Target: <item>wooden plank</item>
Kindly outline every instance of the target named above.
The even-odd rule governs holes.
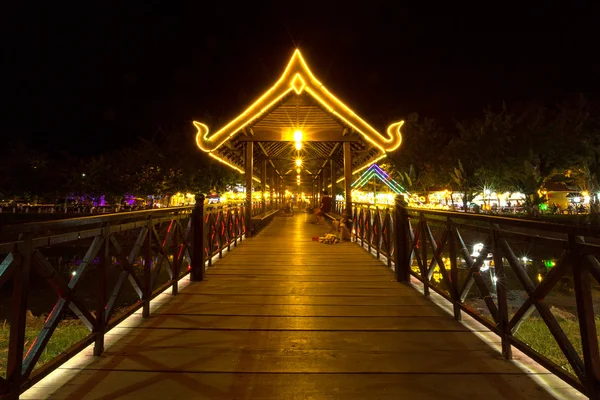
[[[399,292],[402,292],[395,281],[389,280],[391,281],[383,281],[365,282],[361,281],[341,282],[337,281],[331,282],[326,281],[296,282],[294,285],[298,287],[328,288],[336,287],[343,288],[362,288],[377,289],[379,288],[394,289]],[[211,279],[202,286],[206,289],[215,287],[224,288],[247,287],[290,287],[288,282],[276,280],[271,281],[257,280],[241,280],[219,279]]]
[[[377,306],[400,305],[423,305],[421,297],[411,294],[401,297],[397,296],[393,297],[353,296],[301,296],[297,295],[287,296],[259,295],[213,295],[180,293],[181,301],[192,303],[231,304],[231,303],[242,304],[283,304],[296,305],[300,304],[311,305],[373,305]]]
[[[359,288],[331,288],[293,287],[263,287],[259,288],[253,287],[238,287],[234,289],[213,287],[204,289],[202,293],[208,295],[214,294],[217,295],[226,295],[230,294],[239,295],[264,295],[287,296],[292,295],[313,296],[359,296],[382,297],[395,297],[400,295],[396,289],[381,289]]]
[[[339,272],[328,269],[324,269],[315,271],[299,270],[269,269],[253,269],[252,272],[255,275],[263,275],[306,276],[318,276],[339,275]],[[348,270],[344,273],[347,275],[357,275],[361,276],[366,275],[389,276],[388,272],[383,270],[381,271]],[[226,268],[222,269],[214,269],[211,274],[218,275],[235,275],[241,272],[248,272],[247,268],[238,269]]]
[[[194,349],[199,347],[262,350],[270,351],[292,349],[298,350],[311,349],[353,351],[359,348],[363,351],[409,351],[413,350],[428,351],[443,351],[449,348],[461,349],[465,351],[489,351],[489,345],[467,331],[457,332],[379,332],[349,331],[340,336],[340,332],[286,331],[235,331],[207,330],[199,334],[195,331],[183,330],[159,330],[137,329],[125,332],[125,328],[116,328],[106,335],[126,333],[125,337],[110,347],[114,351],[121,351],[128,346],[138,349],[146,347],[153,348],[187,348]]]
[[[466,331],[465,327],[456,323],[450,316],[442,317],[324,317],[299,318],[295,317],[229,316],[224,317],[216,316],[188,315],[154,315],[149,318],[145,327],[153,329],[178,329],[201,330],[211,329],[234,330],[284,330],[329,331],[424,331],[428,330],[439,331]],[[120,326],[125,327],[136,326],[135,322],[124,321]]]
[[[542,390],[526,375],[493,373],[455,374],[390,374],[376,373],[363,375],[346,373],[335,374],[323,373],[297,374],[207,373],[184,373],[176,371],[149,372],[145,371],[127,371],[92,370],[82,372],[78,380],[73,379],[59,392],[52,395],[55,400],[86,398],[98,399],[135,398],[150,400],[179,399],[194,399],[203,400],[226,399],[298,400],[311,399],[319,400],[326,399],[360,400],[369,399],[403,399],[420,400],[443,399],[476,399],[484,397],[489,400],[523,399],[552,400],[557,398]],[[48,399],[46,388],[41,388],[35,392],[27,392],[20,399]],[[574,398],[563,395],[569,393],[564,385],[555,389],[559,398]]]
[[[416,350],[385,352],[377,351],[351,350],[347,351],[333,350],[290,349],[284,351],[260,349],[209,348],[199,347],[191,351],[185,348],[143,347],[130,347],[121,351],[108,350],[104,357],[97,359],[88,369],[104,369],[130,371],[176,370],[182,372],[250,372],[254,374],[271,373],[351,373],[359,374],[380,373],[409,373],[413,374],[426,373],[432,374],[455,373],[475,374],[480,373],[515,373],[518,369],[513,365],[494,358],[492,349],[464,351],[465,349],[430,351],[430,357],[423,357],[422,351]]]
[[[207,315],[230,316],[274,316],[317,317],[365,317],[378,316],[395,317],[420,316],[424,317],[437,316],[443,317],[448,314],[435,305],[409,306],[405,305],[387,306],[386,307],[363,305],[297,305],[292,307],[280,304],[268,305],[224,304],[192,304],[185,302],[172,302],[166,304],[157,310],[156,315],[163,315],[167,314],[176,315]]]

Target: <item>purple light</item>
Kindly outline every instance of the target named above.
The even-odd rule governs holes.
[[[389,179],[389,175],[384,171],[376,164],[374,164],[373,163],[372,168],[379,172],[379,174],[383,176],[387,179]]]

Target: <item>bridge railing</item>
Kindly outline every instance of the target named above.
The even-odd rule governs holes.
[[[516,347],[558,376],[591,398],[600,398],[600,362],[597,325],[600,321],[600,312],[593,309],[600,306],[600,226],[578,226],[482,215],[406,208],[399,199],[394,208],[364,204],[353,204],[353,240],[379,255],[387,256],[388,265],[393,266],[398,281],[410,282],[410,275],[422,282],[425,296],[434,291],[453,304],[454,318],[460,321],[462,312],[468,314],[500,337],[503,357],[512,359],[512,346]]]
[[[122,213],[7,226],[0,228],[0,303],[0,320],[9,320],[0,326],[0,338],[8,339],[8,352],[0,356],[0,394],[13,399],[90,344],[94,343],[94,355],[100,355],[104,349],[104,335],[126,318],[141,308],[143,318],[150,315],[150,301],[170,286],[172,294],[177,294],[179,279],[191,272],[191,280],[203,280],[206,263],[210,266],[213,256],[222,256],[223,250],[237,244],[246,232],[245,216],[246,206],[234,204],[205,206],[200,200],[197,207],[182,207]]]

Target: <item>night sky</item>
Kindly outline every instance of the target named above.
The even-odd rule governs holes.
[[[191,125],[193,119],[206,121],[209,114],[218,126],[235,116],[278,79],[297,45],[319,80],[374,126],[383,131],[387,124],[412,112],[440,120],[440,124],[451,129],[453,121],[479,115],[488,103],[494,107],[531,98],[552,103],[578,91],[595,98],[600,93],[599,8],[565,4],[550,10],[545,2],[534,8],[512,7],[505,3],[483,2],[481,9],[433,8],[413,9],[371,1],[353,7],[351,2],[279,2],[239,6],[232,2],[218,2],[221,6],[207,6],[198,1],[194,7],[155,2],[127,2],[127,7],[59,8],[54,3],[43,9],[27,4],[8,6],[1,15],[3,54],[2,143],[19,138],[46,150],[91,155],[135,143],[137,137],[150,137],[159,129],[189,129],[191,144],[195,131]]]

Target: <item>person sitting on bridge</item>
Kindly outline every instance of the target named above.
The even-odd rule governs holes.
[[[339,220],[334,220],[332,224],[332,231],[342,240],[351,240],[352,221],[347,210],[342,214],[342,218]]]
[[[320,206],[315,212],[316,223],[320,224],[324,223],[324,214],[325,214],[331,211],[331,206],[332,200],[327,191],[324,191],[323,194]]]

